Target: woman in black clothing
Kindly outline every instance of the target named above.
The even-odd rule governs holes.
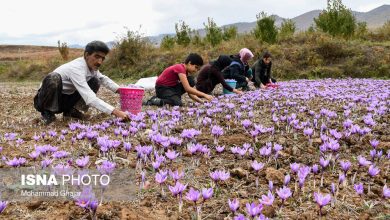
[[[255,62],[253,66],[252,67],[252,71],[254,75],[252,79],[253,82],[256,87],[265,88],[267,84],[271,83],[271,84],[276,82],[276,80],[275,79],[271,77],[272,57],[272,56],[269,52],[265,52],[262,57],[262,58]]]
[[[223,55],[220,55],[217,60],[211,62],[203,67],[200,71],[197,78],[196,89],[207,94],[210,94],[214,89],[217,84],[221,83],[224,88],[229,91],[238,94],[242,94],[242,92],[238,90],[231,87],[226,83],[221,71],[231,64],[232,60],[227,56]]]

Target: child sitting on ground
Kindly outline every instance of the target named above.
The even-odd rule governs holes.
[[[213,100],[213,96],[204,93],[194,88],[195,84],[192,75],[196,73],[200,68],[203,64],[203,60],[201,56],[195,53],[190,53],[183,64],[176,64],[169,67],[165,69],[157,79],[155,87],[156,92],[156,96],[154,96],[144,104],[149,105],[153,105],[162,106],[166,104],[174,106],[182,106],[182,102],[181,97],[184,93],[188,93],[189,97],[195,101],[202,103],[204,101],[198,97],[202,97],[209,101]]]

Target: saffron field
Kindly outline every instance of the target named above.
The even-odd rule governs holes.
[[[38,85],[26,83],[0,83],[0,169],[17,172],[28,167],[55,173],[86,173],[95,171],[100,174],[113,175],[129,171],[128,184],[121,180],[120,187],[108,187],[95,190],[87,187],[79,187],[81,192],[79,196],[51,199],[31,197],[26,200],[13,200],[0,196],[0,219],[7,219],[268,219],[390,219],[389,167],[390,163],[390,81],[367,79],[325,79],[321,80],[300,80],[277,83],[281,86],[276,89],[255,90],[239,95],[222,95],[205,104],[191,104],[186,97],[184,107],[143,107],[143,111],[137,115],[132,115],[130,121],[122,122],[91,109],[89,121],[63,120],[59,114],[55,123],[45,127],[39,120],[39,114],[34,110],[32,101]],[[119,108],[118,97],[102,88],[98,95],[104,100]],[[0,180],[0,192],[9,195],[19,191],[12,191],[4,180]],[[122,194],[120,198],[110,194],[116,191]],[[145,99],[154,94],[147,92]]]

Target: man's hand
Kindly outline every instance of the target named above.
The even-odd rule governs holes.
[[[261,89],[266,89],[266,86],[261,83],[260,86]]]
[[[246,77],[246,80],[249,84],[250,80],[250,79]]]
[[[233,92],[237,94],[243,94],[243,92],[239,90],[235,89],[233,89]]]
[[[114,109],[112,113],[112,115],[113,115],[117,117],[122,119],[123,120],[127,120],[129,119],[128,115],[124,112],[120,110],[116,109]]]
[[[210,102],[212,101],[213,97],[213,96],[207,94],[203,97]]]

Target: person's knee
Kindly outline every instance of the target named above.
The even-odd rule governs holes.
[[[172,104],[175,106],[182,106],[182,101],[180,97],[175,97],[170,100],[172,100]]]
[[[100,87],[100,83],[99,79],[98,79],[95,77],[92,78],[87,82],[90,88],[96,93],[97,93]]]

